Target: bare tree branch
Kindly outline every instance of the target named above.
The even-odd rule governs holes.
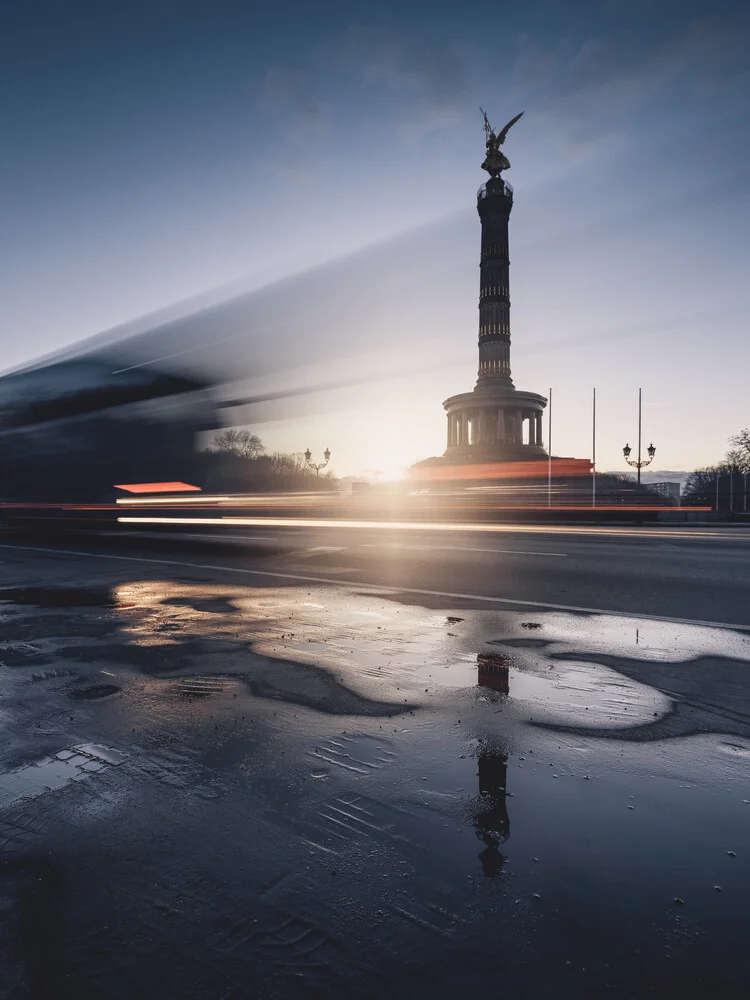
[[[259,437],[247,430],[228,429],[217,435],[208,447],[208,451],[230,454],[243,459],[256,459],[265,453],[265,449]]]

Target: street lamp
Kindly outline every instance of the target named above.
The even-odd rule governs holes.
[[[652,442],[647,449],[649,459],[642,459],[641,454],[642,420],[642,389],[639,387],[638,428],[638,457],[636,461],[629,458],[632,450],[627,442],[623,449],[623,454],[627,463],[632,467],[637,468],[637,482],[640,487],[641,481],[641,469],[652,462],[656,451],[655,447]]]
[[[326,448],[323,454],[325,461],[319,464],[316,464],[311,461],[312,457],[312,454],[309,448],[305,451],[304,455],[306,463],[310,468],[315,470],[317,476],[319,476],[320,470],[324,468],[328,465],[331,455],[330,449]]]

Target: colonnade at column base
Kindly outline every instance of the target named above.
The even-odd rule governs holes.
[[[444,401],[447,418],[446,460],[462,462],[513,461],[542,458],[546,455],[543,438],[543,412],[548,400],[541,395],[500,386],[487,387],[478,385],[473,391],[454,396]]]

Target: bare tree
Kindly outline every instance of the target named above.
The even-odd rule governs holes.
[[[265,453],[265,449],[259,437],[247,430],[228,429],[217,435],[208,447],[209,451],[233,455],[243,459],[256,459]]]
[[[750,473],[750,428],[745,428],[737,434],[729,438],[729,443],[734,446],[728,451],[725,461],[733,466],[733,471],[738,471],[744,473]]]
[[[681,494],[681,502],[683,506],[713,506],[715,502],[717,476],[721,476],[723,469],[717,465],[696,470],[690,473],[687,478]]]
[[[711,506],[716,505],[717,481],[719,485],[719,503],[727,491],[735,492],[736,487],[733,475],[739,483],[739,477],[750,474],[750,428],[746,428],[729,438],[730,448],[726,453],[723,460],[711,466],[696,470],[688,476],[682,492],[682,505],[706,505]]]

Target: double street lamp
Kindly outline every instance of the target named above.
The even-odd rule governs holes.
[[[305,451],[304,455],[307,466],[316,471],[316,475],[319,476],[321,470],[328,465],[331,455],[330,449],[326,448],[323,454],[325,461],[322,463],[318,464],[311,462],[312,454],[309,448]]]
[[[647,450],[649,456],[648,459],[642,459],[641,452],[642,424],[642,389],[639,387],[638,426],[638,456],[637,460],[631,460],[629,456],[632,450],[627,442],[623,449],[623,454],[627,463],[632,467],[637,468],[637,482],[640,487],[641,481],[641,469],[652,462],[656,451],[655,447],[652,442]]]

